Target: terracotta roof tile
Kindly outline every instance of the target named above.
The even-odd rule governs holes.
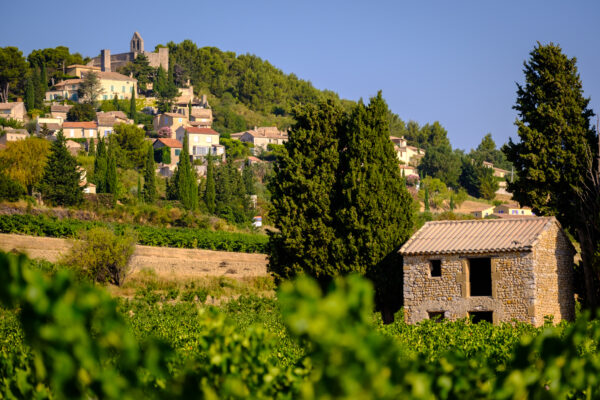
[[[530,251],[540,235],[553,224],[559,224],[554,217],[529,217],[518,219],[476,220],[456,221],[438,221],[428,222],[407,241],[398,252],[403,255],[448,254],[458,254],[518,251]]]
[[[159,142],[170,148],[182,148],[182,143],[179,141],[175,139],[169,138],[160,138],[156,140]]]
[[[186,129],[187,133],[200,134],[219,135],[219,133],[210,128],[209,128],[188,127]]]
[[[94,121],[87,121],[71,122],[67,121],[63,123],[63,128],[78,128],[93,129],[97,128],[97,123]]]

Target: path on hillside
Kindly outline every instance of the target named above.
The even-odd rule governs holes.
[[[237,278],[267,275],[266,267],[267,263],[267,256],[263,254],[240,253],[194,249],[185,249],[136,245],[135,252],[130,263],[133,272],[145,269],[154,270],[158,276],[175,277],[189,277],[218,276],[225,275],[233,278]],[[31,258],[39,258],[54,262],[58,261],[71,247],[71,242],[65,239],[9,234],[0,234],[0,251],[17,251],[25,253]]]

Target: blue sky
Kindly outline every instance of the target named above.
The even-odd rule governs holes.
[[[381,89],[391,109],[406,121],[415,120],[422,124],[438,120],[447,129],[453,146],[468,150],[477,145],[485,133],[490,132],[499,145],[516,136],[514,104],[516,87],[514,83],[523,81],[522,64],[537,41],[559,43],[567,55],[576,57],[586,96],[591,97],[591,106],[597,113],[600,108],[600,1],[533,1],[326,1],[194,1],[162,2],[125,0],[99,2],[66,2],[28,1],[29,15],[17,1],[3,5],[3,22],[0,26],[0,46],[17,46],[26,54],[35,49],[64,45],[85,56],[96,56],[103,47],[115,53],[126,51],[133,32],[139,30],[148,49],[153,49],[156,44],[190,39],[200,46],[215,46],[223,50],[255,54],[283,70],[310,81],[318,88],[332,90],[349,99],[368,98]]]

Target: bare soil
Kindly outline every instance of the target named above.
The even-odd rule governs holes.
[[[209,276],[227,276],[233,278],[240,278],[262,276],[267,276],[267,256],[263,254],[238,253],[195,249],[186,249],[144,246],[138,245],[130,263],[133,273],[144,270],[154,271],[158,277],[185,278],[193,278]],[[51,262],[57,262],[70,250],[72,241],[65,239],[41,237],[11,234],[0,234],[0,251],[15,251],[25,253],[31,258],[45,259]]]

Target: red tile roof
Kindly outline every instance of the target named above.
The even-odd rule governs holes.
[[[78,128],[93,129],[97,128],[97,123],[94,121],[88,121],[72,122],[68,122],[68,121],[63,123],[63,128]]]
[[[210,128],[209,128],[188,127],[186,129],[187,133],[200,134],[219,135],[219,133]]]
[[[182,148],[182,143],[175,139],[169,138],[160,138],[156,140],[161,143],[170,148]]]

